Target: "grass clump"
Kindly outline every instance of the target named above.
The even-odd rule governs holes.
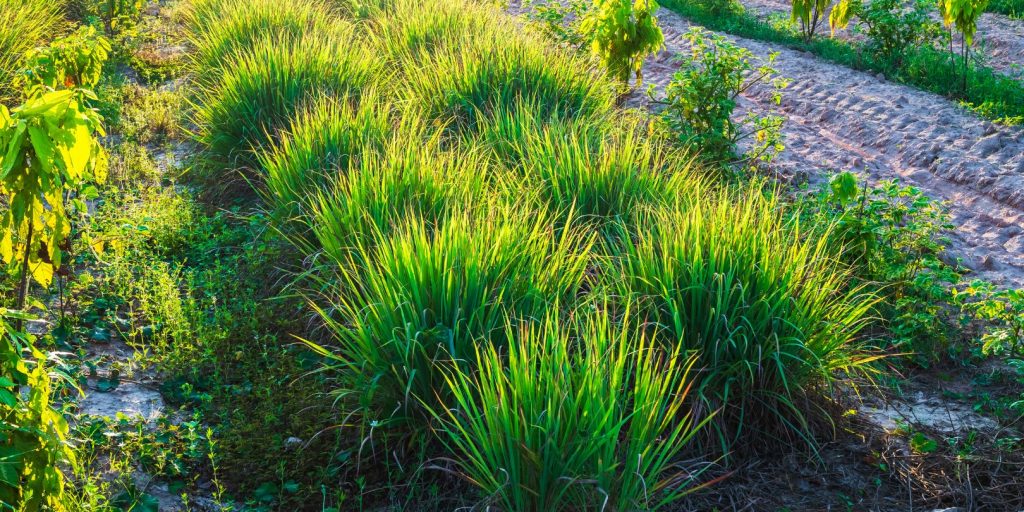
[[[541,197],[554,212],[573,212],[585,220],[601,224],[614,220],[629,219],[636,211],[672,202],[689,188],[677,184],[699,179],[690,166],[691,159],[683,152],[646,133],[644,121],[633,120],[594,136],[596,130],[579,129],[580,125],[554,123],[538,132],[527,132],[518,148],[522,180],[539,185]]]
[[[488,196],[491,191],[487,183],[487,162],[476,152],[453,154],[437,153],[408,144],[417,142],[400,139],[393,142],[384,152],[367,155],[358,166],[345,173],[338,173],[320,190],[311,194],[301,202],[316,242],[304,244],[307,254],[322,249],[331,261],[344,261],[350,253],[362,245],[373,242],[375,233],[390,233],[408,217],[420,217],[432,220],[445,218]]]
[[[836,261],[825,239],[802,240],[799,225],[781,219],[778,202],[755,188],[744,194],[725,192],[707,194],[683,208],[662,209],[642,218],[634,241],[627,236],[607,275],[616,276],[612,286],[618,296],[638,301],[638,312],[654,326],[659,340],[698,353],[698,394],[709,411],[724,409],[716,422],[726,447],[742,435],[763,434],[788,438],[796,434],[809,438],[812,415],[798,399],[831,383],[837,371],[866,372],[873,358],[856,337],[868,321],[874,299],[857,288],[848,290],[848,271]]]
[[[500,337],[511,341],[507,356],[502,348],[483,339],[476,351],[477,371],[454,370],[445,377],[456,407],[434,412],[443,425],[441,437],[461,458],[460,472],[488,497],[485,502],[502,510],[533,511],[606,510],[656,510],[694,489],[693,480],[702,472],[697,468],[675,469],[677,455],[690,441],[702,425],[696,424],[684,404],[690,387],[690,362],[679,347],[665,349],[651,342],[628,316],[620,322],[601,311],[574,318],[552,311],[541,322],[525,326],[509,325]]]
[[[364,50],[350,27],[346,35],[329,36],[322,34],[288,42],[265,40],[235,56],[218,84],[201,90],[193,119],[198,127],[197,139],[205,147],[205,157],[219,168],[255,170],[259,163],[255,150],[269,147],[277,138],[279,130],[288,126],[293,116],[321,97],[346,97],[351,101],[357,100],[359,94],[378,74],[375,59]]]
[[[276,0],[201,0],[190,4],[184,15],[184,21],[187,28],[188,40],[194,50],[191,54],[192,66],[200,81],[216,81],[220,73],[229,68],[237,53],[254,47],[267,39],[282,43],[299,41],[307,34],[329,34],[344,29],[345,23],[333,18],[330,11],[322,4],[314,0],[303,0],[283,2]]]
[[[510,39],[507,34],[518,29],[511,22],[492,15],[479,36],[467,37],[455,44],[438,48],[432,53],[422,53],[414,60],[398,57],[394,65],[407,71],[409,103],[421,109],[425,118],[446,123],[446,133],[457,136],[475,133],[480,114],[489,116],[496,112],[514,111],[516,106],[522,104],[531,105],[536,109],[535,116],[541,119],[576,119],[608,113],[613,104],[614,98],[612,86],[599,74],[591,61],[551,48],[547,42],[530,34]],[[491,9],[478,6],[467,9]]]
[[[61,13],[59,3],[51,0],[0,0],[0,103],[8,103],[15,100],[18,92],[14,89],[15,77],[20,69],[20,64],[25,54],[46,38],[52,36],[61,23]]]
[[[258,154],[261,170],[266,180],[266,195],[279,211],[294,215],[310,194],[324,187],[334,176],[347,174],[351,168],[359,168],[364,153],[381,151],[388,137],[393,136],[391,107],[373,98],[371,91],[363,101],[352,101],[347,98],[326,98],[297,113],[276,143]],[[410,129],[414,134],[406,142],[416,144],[415,129]]]
[[[320,351],[332,360],[339,377],[339,394],[363,416],[378,425],[409,425],[407,420],[428,416],[422,404],[438,409],[449,405],[442,370],[471,363],[479,339],[489,339],[492,344],[505,345],[501,335],[509,318],[515,323],[543,317],[552,304],[571,304],[582,285],[592,238],[571,227],[555,235],[546,216],[526,210],[503,209],[456,214],[437,225],[428,219],[412,216],[388,233],[377,231],[344,260],[339,262],[329,307],[320,310],[333,336],[336,347]]]

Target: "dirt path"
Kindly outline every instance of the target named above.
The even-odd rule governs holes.
[[[1024,78],[1024,20],[1016,20],[1003,15],[992,13],[983,13],[978,22],[978,28],[975,44],[981,48],[987,57],[985,63],[995,70],[1007,75]],[[786,18],[790,15],[791,4],[790,0],[739,0],[749,11],[760,17],[779,16]],[[849,29],[837,31],[837,37],[854,39],[859,37]],[[829,30],[826,18],[821,29],[822,34],[827,36]],[[933,18],[938,20],[937,12]]]
[[[950,253],[979,276],[1005,286],[1024,287],[1024,129],[996,125],[972,115],[939,96],[816,59],[813,55],[798,51],[773,48],[763,42],[729,37],[761,58],[774,49],[781,53],[776,63],[782,75],[793,81],[784,94],[780,111],[788,119],[783,129],[786,149],[773,164],[781,175],[791,178],[809,178],[812,182],[830,172],[848,170],[860,173],[872,181],[897,178],[903,184],[917,186],[932,198],[950,202],[955,229],[951,236]],[[684,34],[692,24],[664,8],[658,14],[666,38],[666,50],[648,60],[644,68],[645,82],[662,90],[678,67],[672,56],[688,50]],[[764,90],[750,90],[741,99],[740,110],[773,108]],[[643,105],[648,101],[638,94],[630,102]]]

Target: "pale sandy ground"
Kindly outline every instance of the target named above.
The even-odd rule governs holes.
[[[787,118],[783,128],[786,149],[773,164],[774,170],[786,178],[807,178],[813,182],[833,172],[852,170],[874,181],[896,178],[903,184],[916,186],[935,199],[949,202],[955,231],[951,233],[950,253],[980,277],[1007,286],[1024,287],[1024,128],[1000,126],[981,119],[941,97],[818,59],[804,52],[775,48],[759,41],[730,37],[735,43],[764,58],[773,48],[781,53],[776,62],[781,75],[792,80],[777,111]],[[658,14],[666,39],[666,50],[648,60],[644,68],[645,83],[663,89],[679,66],[672,56],[687,51],[687,42],[682,36],[692,24],[664,8]],[[765,110],[774,108],[764,90],[750,90],[741,97],[741,109]],[[647,103],[639,92],[630,100],[634,105]]]
[[[1024,20],[1015,20],[1003,15],[992,13],[983,13],[979,20],[975,43],[985,55],[985,63],[995,70],[1011,76],[1024,77]],[[790,0],[739,0],[745,7],[758,17],[778,16],[788,18],[791,7]],[[857,37],[851,29],[857,23],[853,23],[849,29],[836,31],[836,37],[853,38]],[[822,36],[827,36],[830,32],[826,18],[819,30]],[[938,20],[937,12],[933,18]],[[958,36],[955,41],[960,42]]]

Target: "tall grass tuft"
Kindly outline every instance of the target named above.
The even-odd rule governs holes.
[[[195,79],[201,83],[216,82],[238,52],[251,49],[267,39],[283,43],[300,41],[306,34],[330,34],[337,31],[344,31],[347,23],[335,18],[327,7],[316,0],[297,0],[284,2],[277,0],[199,0],[188,5],[184,17],[187,37],[192,48],[191,57]]]
[[[351,101],[347,97],[325,98],[298,112],[282,132],[278,141],[257,154],[260,169],[266,180],[266,195],[286,221],[295,215],[310,195],[325,187],[334,176],[348,173],[350,169],[359,167],[365,153],[379,152],[383,149],[388,138],[393,136],[391,106],[378,100],[373,90],[365,92],[361,101]],[[419,146],[418,140],[423,130],[416,121],[403,116],[400,121],[409,128],[402,131],[404,143]]]
[[[14,100],[16,92],[13,88],[14,78],[19,69],[20,63],[26,52],[42,42],[44,38],[52,36],[60,24],[61,20],[60,2],[52,0],[0,0],[0,103],[6,103]]]
[[[378,74],[377,60],[365,50],[350,27],[345,35],[316,34],[294,41],[263,40],[251,48],[241,51],[232,58],[220,81],[199,91],[193,119],[198,127],[197,139],[204,146],[206,158],[213,163],[215,168],[257,169],[259,162],[255,152],[269,147],[278,137],[278,131],[287,127],[294,115],[323,97],[346,98],[350,101],[357,101],[361,92]]]
[[[424,58],[446,49],[457,49],[482,37],[493,35],[496,25],[504,26],[490,9],[470,0],[394,0],[389,7],[370,20],[371,25],[368,33],[375,46],[397,64]],[[396,64],[398,73],[402,71],[401,66]]]
[[[800,435],[810,440],[812,421],[817,417],[798,403],[805,393],[813,393],[831,384],[837,371],[868,372],[873,357],[857,337],[867,322],[875,300],[858,288],[849,289],[848,271],[835,260],[825,238],[802,239],[800,226],[781,217],[777,199],[756,188],[743,192],[698,193],[701,198],[683,207],[657,210],[641,218],[635,241],[625,234],[618,258],[605,273],[620,296],[639,303],[639,312],[653,327],[659,340],[698,353],[698,393],[708,410],[723,409],[716,422],[726,448],[742,434],[789,438]]]
[[[691,168],[692,160],[683,152],[647,134],[646,122],[642,120],[618,123],[605,119],[602,124],[615,124],[614,129],[596,130],[588,123],[551,123],[536,131],[526,131],[516,145],[514,160],[521,162],[519,171],[526,182],[539,184],[541,197],[553,211],[573,211],[586,220],[602,225],[610,221],[631,220],[638,210],[676,202],[686,195],[691,186],[676,186],[681,182],[697,182],[703,179]]]
[[[586,510],[657,510],[694,489],[701,468],[678,463],[678,456],[701,427],[686,408],[691,361],[679,347],[665,349],[650,341],[629,317],[614,321],[602,310],[595,313],[578,312],[583,318],[559,314],[554,308],[541,322],[523,326],[510,324],[501,337],[510,341],[507,350],[493,343],[479,343],[475,352],[476,369],[457,367],[446,374],[446,383],[453,397],[451,407],[433,412],[442,425],[440,437],[459,457],[461,474],[487,496],[485,508],[530,512]]]
[[[430,230],[446,217],[464,211],[469,205],[478,203],[492,194],[487,182],[487,163],[476,153],[445,154],[423,149],[421,140],[397,138],[384,151],[366,155],[362,161],[348,172],[335,174],[323,189],[308,196],[304,203],[314,241],[306,247],[307,254],[321,249],[332,262],[344,261],[351,252],[379,240],[378,234],[390,234],[409,217],[425,219]]]
[[[571,304],[582,285],[592,238],[571,227],[556,235],[544,214],[521,210],[483,208],[458,213],[438,223],[412,215],[389,233],[378,231],[339,262],[329,307],[319,309],[334,337],[335,349],[320,348],[332,360],[339,379],[339,392],[368,419],[379,424],[400,423],[410,427],[408,420],[428,417],[423,404],[439,409],[448,405],[442,370],[471,362],[480,339],[503,346],[506,321],[527,322],[544,317],[552,304]]]
[[[591,61],[552,46],[538,36],[528,33],[512,38],[507,35],[520,29],[487,6],[466,4],[468,13],[476,12],[480,24],[471,31],[448,24],[440,28],[411,25],[405,28],[405,40],[384,49],[393,57],[395,68],[404,70],[409,87],[409,103],[420,108],[427,119],[444,122],[448,133],[457,136],[474,132],[481,114],[515,111],[516,105],[527,104],[537,108],[535,115],[542,119],[573,119],[608,113],[614,104],[613,89]],[[437,39],[453,39],[443,45],[434,43],[429,51],[410,52],[408,39],[418,30]],[[423,13],[412,19],[417,23],[428,24],[435,18]],[[429,37],[417,36],[421,49]]]

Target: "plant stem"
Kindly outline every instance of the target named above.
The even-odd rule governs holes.
[[[24,256],[21,271],[21,281],[19,287],[17,301],[17,307],[19,311],[24,310],[30,284],[29,275],[29,266],[32,243],[34,222],[34,213],[30,207],[29,223]],[[23,320],[19,318],[16,323],[16,330],[21,331],[23,327]]]

